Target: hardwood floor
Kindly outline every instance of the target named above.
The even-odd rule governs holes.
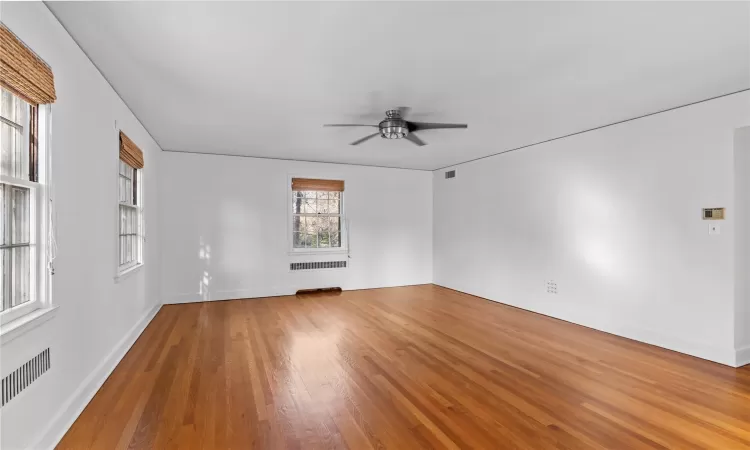
[[[353,449],[478,448],[595,448],[618,449],[647,448],[750,448],[750,368],[734,369],[578,326],[431,285],[347,292],[340,295],[285,297],[164,306],[60,443],[58,448],[209,448],[349,448]]]

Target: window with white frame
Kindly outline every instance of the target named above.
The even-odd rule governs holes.
[[[40,160],[45,160],[44,149],[40,148],[38,136],[43,125],[39,124],[39,107],[26,102],[6,89],[0,88],[0,211],[2,215],[0,221],[0,323],[5,323],[39,307],[43,278],[40,274],[45,273],[43,248],[40,244],[45,224],[42,218],[44,189],[40,179]]]
[[[343,239],[343,181],[292,178],[292,228],[292,247],[294,251],[305,250],[341,249]]]
[[[143,247],[141,185],[142,169],[138,169],[120,159],[119,164],[119,195],[118,199],[119,207],[119,252],[118,275],[143,263],[142,254]]]

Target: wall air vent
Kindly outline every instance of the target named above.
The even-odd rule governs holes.
[[[3,406],[26,388],[40,376],[50,368],[50,352],[48,348],[2,379],[0,384],[2,403],[0,406]]]
[[[294,271],[305,270],[333,269],[347,268],[347,261],[319,261],[317,262],[302,262],[290,263],[290,270]]]
[[[446,171],[445,174],[445,178],[447,179],[454,178],[456,175],[456,171],[454,170],[450,170],[452,171]]]

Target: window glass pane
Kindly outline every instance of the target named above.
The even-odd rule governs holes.
[[[320,248],[326,248],[330,247],[330,235],[327,229],[321,229],[318,234],[318,243]]]
[[[304,248],[305,246],[305,234],[303,233],[302,233],[297,232],[293,233],[293,247],[296,248]]]
[[[8,91],[2,88],[2,97],[0,97],[0,114],[4,118],[18,124],[21,124],[23,117],[23,109],[25,105],[25,102]]]
[[[29,246],[15,247],[11,249],[11,265],[10,269],[11,273],[11,307],[25,303],[31,300],[30,295],[30,252],[31,250]]]
[[[10,187],[4,184],[0,184],[0,244],[7,244],[8,240],[6,234],[6,227],[9,227],[9,224],[6,224],[7,211],[6,208],[10,207],[7,203],[6,196],[7,198],[6,192]]]
[[[8,269],[10,258],[11,253],[10,249],[0,249],[0,311],[2,311],[9,307],[9,303],[10,299],[6,295],[6,290],[10,284],[8,282],[9,278],[9,274]]]
[[[29,105],[6,90],[2,90],[0,97],[0,115],[15,125],[0,122],[0,173],[25,180],[29,180],[29,158],[28,147],[24,145],[24,136],[25,116]]]
[[[331,218],[326,216],[322,216],[318,218],[318,224],[317,222],[318,227],[318,231],[328,231],[328,230],[330,226],[330,222]]]
[[[331,245],[329,246],[334,247],[339,247],[341,246],[340,241],[340,233],[336,232],[332,232],[330,236]]]
[[[317,195],[317,198],[320,200],[327,200],[328,198],[328,191],[316,191]]]
[[[5,123],[0,122],[0,173],[10,176],[27,180],[29,175],[28,164],[28,151],[24,149],[23,140],[24,142],[22,131],[15,128]]]
[[[135,169],[120,160],[119,192],[118,197],[119,202],[122,203],[132,205],[134,204],[134,187]]]
[[[335,214],[339,214],[340,212],[340,200],[338,199],[330,199],[328,205],[329,213]]]
[[[121,235],[125,234],[126,214],[126,207],[122,205],[121,204],[119,208],[120,214],[120,222],[119,231],[120,235]]]
[[[329,218],[330,222],[329,230],[332,232],[339,232],[341,231],[340,226],[340,221],[341,223],[340,217],[331,217]]]
[[[11,243],[15,244],[20,243],[26,243],[30,242],[30,191],[28,188],[13,186],[11,188],[11,230]]]
[[[310,214],[314,214],[318,212],[317,209],[317,200],[314,198],[306,198],[302,200],[301,212],[303,213]]]
[[[340,192],[330,192],[329,194],[329,198],[332,199],[340,199]]]
[[[307,246],[311,248],[317,248],[318,246],[318,242],[317,235],[315,234],[309,234],[307,235],[308,239],[308,244]]]
[[[306,225],[305,229],[306,233],[316,235],[319,224],[319,218],[317,217],[306,217],[305,220]]]

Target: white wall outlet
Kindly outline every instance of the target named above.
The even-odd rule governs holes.
[[[721,233],[721,229],[719,224],[711,223],[710,223],[708,228],[709,230],[709,235],[720,235]]]
[[[557,294],[557,284],[556,282],[552,280],[548,280],[546,283],[546,289],[547,293],[552,294]]]

